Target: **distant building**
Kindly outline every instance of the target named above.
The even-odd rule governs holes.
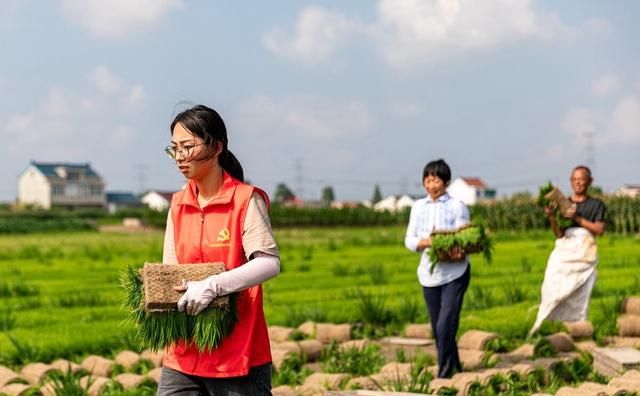
[[[107,208],[108,212],[112,214],[120,210],[125,209],[136,208],[140,208],[144,206],[139,197],[134,194],[130,192],[107,192],[106,195]]]
[[[145,204],[150,208],[157,211],[162,211],[167,210],[170,206],[172,197],[174,192],[150,190],[142,195],[141,202]]]
[[[392,212],[401,211],[407,208],[411,208],[415,200],[411,197],[406,194],[398,197],[392,195],[385,198],[373,205],[373,209],[377,211],[388,211]]]
[[[617,196],[624,197],[639,198],[640,196],[640,185],[633,185],[627,184],[629,185],[624,185],[617,190],[616,189],[615,195]]]
[[[496,199],[496,190],[487,186],[486,183],[479,178],[473,177],[475,178],[458,177],[449,184],[447,191],[451,196],[462,201],[467,205],[474,205],[481,202]]]
[[[344,200],[335,200],[331,202],[330,207],[335,209],[352,208],[356,208],[363,204],[362,203],[358,201]]]
[[[93,170],[89,164],[53,163],[44,163],[32,161],[29,165],[21,174],[18,179],[18,205],[33,205],[48,209],[52,207],[60,207],[73,208],[86,207],[105,208],[106,198],[104,188],[105,184],[100,176]]]

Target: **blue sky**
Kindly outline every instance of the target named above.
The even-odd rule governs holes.
[[[184,181],[161,150],[170,140],[168,127],[174,115],[191,103],[203,103],[218,110],[227,123],[231,150],[240,158],[248,180],[272,193],[277,183],[285,182],[308,199],[317,199],[323,186],[332,185],[338,199],[369,199],[377,182],[384,194],[420,192],[421,169],[431,159],[446,158],[456,176],[479,176],[503,194],[531,190],[550,179],[568,191],[568,173],[578,163],[592,164],[596,183],[611,192],[624,183],[640,183],[640,3],[633,1],[564,1],[490,0],[486,1],[432,0],[217,2],[173,0],[85,0],[35,1],[1,0],[0,5],[0,134],[1,138],[0,201],[15,199],[17,177],[30,161],[90,162],[106,180],[108,190],[140,190],[139,170],[142,165],[145,188],[176,190]]]

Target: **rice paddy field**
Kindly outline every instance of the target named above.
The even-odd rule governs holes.
[[[34,361],[47,361],[61,357],[72,358],[93,353],[108,355],[122,349],[136,349],[135,330],[125,321],[126,313],[122,307],[124,294],[119,285],[121,271],[130,265],[139,266],[146,262],[160,262],[163,232],[149,232],[136,234],[83,232],[79,233],[8,236],[0,237],[0,363],[18,365]],[[294,326],[308,320],[339,323],[350,322],[365,335],[378,335],[399,333],[404,323],[428,321],[421,290],[416,278],[418,255],[403,248],[403,227],[377,227],[373,228],[312,228],[275,230],[281,252],[282,270],[280,275],[264,285],[265,307],[268,324]],[[465,298],[460,332],[473,328],[494,331],[508,339],[519,340],[524,338],[535,317],[539,292],[547,257],[553,246],[552,233],[494,233],[495,247],[492,264],[485,263],[480,255],[472,255],[472,281]],[[640,293],[640,241],[637,236],[620,236],[611,234],[599,239],[600,256],[599,275],[591,302],[590,319],[594,324],[597,337],[614,333],[618,306],[622,297]]]

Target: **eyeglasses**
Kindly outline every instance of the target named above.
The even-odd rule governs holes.
[[[204,145],[204,142],[199,144],[191,145],[186,145],[181,148],[175,146],[169,145],[164,149],[165,153],[171,158],[175,160],[179,154],[186,158],[187,158],[191,155],[193,148],[199,146]]]

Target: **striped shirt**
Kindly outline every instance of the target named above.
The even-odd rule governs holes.
[[[434,201],[430,196],[417,200],[412,207],[410,218],[405,237],[405,246],[410,250],[416,252],[420,240],[428,238],[433,230],[451,230],[468,224],[470,220],[469,212],[465,205],[460,201],[451,197],[447,192]],[[427,287],[434,287],[446,284],[462,276],[469,265],[468,257],[461,261],[451,262],[439,262],[435,267],[432,274],[429,269],[431,265],[428,255],[428,248],[422,252],[417,271],[418,278],[421,285]]]

